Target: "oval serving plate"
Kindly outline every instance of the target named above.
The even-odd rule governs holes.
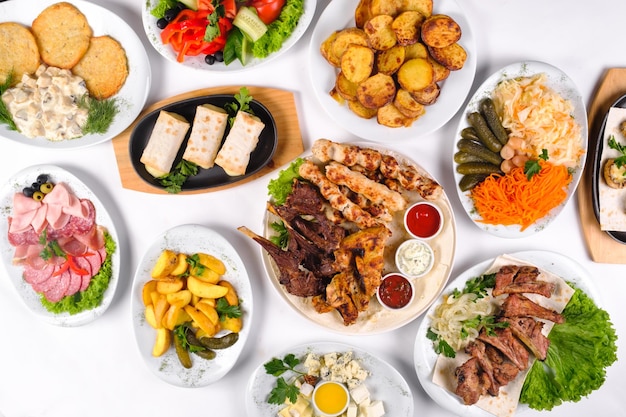
[[[609,140],[605,138],[605,134],[608,118],[608,111],[604,118],[597,138],[596,139],[596,145],[594,150],[591,186],[592,186],[592,198],[593,208],[596,219],[600,222],[600,200],[601,190],[603,189],[610,192],[609,187],[603,185],[602,162],[602,157],[605,144]],[[610,230],[605,232],[618,242],[626,244],[626,232],[622,231],[612,231]],[[614,102],[610,107],[626,108],[626,95],[623,95]]]
[[[151,85],[151,69],[147,54],[140,39],[130,26],[118,16],[107,9],[87,1],[77,0],[69,0],[86,16],[95,36],[109,35],[121,43],[126,52],[129,72],[126,81],[121,89],[113,98],[117,99],[119,111],[109,129],[104,134],[89,134],[75,139],[60,141],[50,141],[44,138],[29,138],[16,131],[9,130],[6,125],[0,123],[0,136],[24,144],[53,150],[64,149],[77,149],[108,141],[118,135],[133,123],[145,105]],[[58,2],[58,0],[33,0],[28,2],[18,1],[11,1],[0,3],[0,22],[17,22],[29,27],[34,19],[48,6]]]
[[[430,397],[440,406],[457,415],[473,417],[493,417],[493,415],[475,405],[469,406],[464,405],[460,398],[433,382],[433,372],[438,355],[434,350],[432,341],[428,339],[427,334],[431,321],[430,317],[439,303],[435,303],[430,308],[419,325],[414,346],[414,366],[421,385]],[[598,303],[600,298],[593,284],[592,278],[582,266],[567,256],[552,251],[522,251],[509,254],[513,257],[533,264],[573,283]],[[469,268],[452,281],[443,293],[449,293],[454,289],[462,289],[468,280],[483,274],[489,267],[495,259],[489,259]],[[528,405],[519,403],[517,410],[518,413],[529,409]]]
[[[52,324],[69,327],[82,325],[91,322],[104,313],[112,302],[119,281],[120,257],[119,238],[112,219],[103,204],[91,190],[79,179],[69,172],[57,166],[51,165],[35,165],[20,171],[7,180],[0,190],[0,203],[4,214],[0,223],[0,234],[2,238],[0,242],[1,257],[9,279],[26,305],[35,315]],[[112,264],[112,275],[101,304],[93,309],[80,312],[73,315],[66,313],[55,314],[48,311],[41,303],[39,294],[34,291],[30,284],[26,283],[22,277],[22,268],[12,264],[15,248],[9,244],[7,237],[8,231],[8,217],[12,215],[13,195],[33,183],[39,174],[48,174],[53,183],[65,182],[80,199],[89,199],[96,209],[96,223],[105,228],[118,247],[111,256]]]
[[[393,367],[382,359],[356,347],[346,344],[330,342],[319,342],[295,346],[280,353],[273,357],[282,358],[288,354],[293,354],[303,362],[307,354],[314,353],[321,355],[334,352],[341,353],[352,352],[354,357],[360,365],[370,373],[364,383],[370,392],[372,400],[382,400],[385,411],[385,415],[397,417],[412,417],[414,405],[412,392],[402,375]],[[276,384],[276,377],[266,373],[262,363],[253,373],[250,378],[246,390],[246,408],[248,416],[269,417],[276,416],[282,405],[271,404],[267,402],[270,392]],[[266,362],[272,359],[268,357]]]
[[[257,146],[250,155],[250,161],[245,174],[240,176],[229,176],[221,167],[216,165],[208,170],[200,168],[197,175],[188,178],[182,186],[182,191],[203,189],[221,186],[234,183],[246,178],[262,169],[271,159],[276,149],[278,139],[276,125],[273,117],[269,110],[260,102],[253,99],[249,104],[255,115],[261,119],[265,126],[260,135]],[[131,162],[137,174],[147,183],[158,188],[164,188],[153,176],[148,173],[140,159],[144,149],[148,142],[153,128],[160,111],[165,110],[181,115],[192,125],[196,107],[203,104],[210,104],[223,108],[227,104],[236,103],[234,96],[229,94],[216,95],[196,97],[169,104],[151,112],[138,121],[131,134],[129,142],[129,150]],[[173,168],[181,160],[191,131],[190,127],[173,164]],[[231,128],[227,127],[224,137],[226,137]]]
[[[444,218],[444,227],[438,236],[428,241],[435,253],[436,263],[430,272],[423,277],[414,279],[416,297],[411,305],[399,311],[390,311],[380,305],[375,296],[371,299],[367,310],[360,312],[354,325],[345,326],[341,317],[336,311],[323,314],[317,312],[308,298],[291,295],[279,281],[280,273],[275,263],[264,249],[261,249],[262,257],[267,274],[279,295],[297,312],[312,322],[330,330],[343,334],[378,334],[390,331],[406,325],[421,315],[439,295],[448,281],[454,262],[456,243],[456,223],[450,202],[444,190],[439,198],[433,201],[442,210]],[[394,257],[397,246],[403,241],[410,238],[403,225],[403,212],[395,214],[391,225],[392,235],[385,248],[384,255],[385,264],[383,274],[398,271],[394,263]],[[399,162],[414,165],[421,174],[433,178],[430,174],[413,160],[399,153],[386,150],[380,146],[369,144],[357,143],[362,148],[373,149],[394,156]],[[271,224],[277,219],[267,211],[264,222],[264,235],[267,239],[273,232]],[[409,205],[414,202],[424,200],[414,192],[409,198]]]
[[[320,47],[325,39],[335,31],[354,26],[354,11],[360,0],[331,1],[320,17],[313,31],[309,47],[310,77],[314,91],[322,107],[335,122],[348,131],[361,138],[376,142],[404,141],[418,139],[438,129],[450,120],[457,112],[466,99],[474,80],[477,62],[477,53],[472,29],[460,5],[454,0],[443,0],[435,2],[433,13],[443,13],[453,18],[462,27],[462,36],[459,42],[467,52],[467,58],[464,67],[458,71],[452,71],[449,77],[441,83],[441,93],[435,104],[426,106],[426,113],[415,121],[410,127],[391,128],[378,124],[375,118],[368,120],[359,117],[344,105],[337,103],[329,94],[336,82],[336,70],[323,57],[320,52]]]
[[[139,352],[150,371],[164,381],[173,385],[184,387],[199,387],[211,384],[222,378],[233,367],[242,351],[249,335],[253,312],[253,297],[248,275],[243,261],[229,242],[215,231],[200,225],[188,224],[172,228],[159,235],[145,253],[138,266],[132,283],[131,308],[134,331]],[[200,252],[211,254],[221,260],[225,264],[227,271],[222,277],[233,284],[241,301],[243,324],[238,341],[228,349],[216,350],[216,359],[207,360],[191,354],[193,366],[186,370],[179,362],[173,346],[161,357],[153,357],[151,353],[157,332],[145,321],[142,294],[143,285],[151,279],[150,272],[163,249],[189,254]]]
[[[581,126],[582,146],[587,153],[588,139],[587,115],[583,99],[573,82],[564,72],[553,66],[542,62],[532,61],[525,61],[506,66],[493,74],[483,83],[473,95],[463,113],[454,137],[460,139],[460,131],[469,125],[466,117],[470,112],[477,111],[479,104],[485,97],[490,96],[499,82],[516,77],[530,76],[544,72],[547,76],[546,84],[575,106],[573,116]],[[480,217],[474,207],[469,191],[463,192],[458,186],[462,176],[453,168],[457,192],[464,210],[476,226],[496,236],[506,238],[519,238],[528,236],[545,229],[558,215],[572,197],[580,181],[583,172],[586,156],[582,154],[580,161],[573,174],[573,178],[567,190],[567,199],[545,216],[523,231],[519,225],[491,225],[480,222]],[[453,157],[458,148],[454,146],[451,158],[452,167],[457,167]]]
[[[142,16],[143,26],[148,39],[154,48],[164,57],[170,61],[187,67],[199,70],[219,72],[235,72],[247,70],[254,68],[262,64],[272,61],[291,49],[304,34],[309,26],[314,16],[317,3],[317,0],[304,0],[304,11],[293,32],[289,38],[285,40],[281,48],[277,51],[264,58],[260,58],[250,57],[245,66],[237,59],[228,65],[216,62],[212,65],[208,65],[204,60],[204,55],[194,56],[186,56],[183,63],[177,62],[177,53],[168,45],[164,45],[161,40],[161,31],[156,24],[157,20],[150,12],[159,2],[159,0],[148,0],[143,2],[142,11]]]

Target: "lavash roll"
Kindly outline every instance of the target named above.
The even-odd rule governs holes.
[[[174,160],[190,126],[189,122],[182,116],[168,111],[161,111],[157,119],[146,147],[143,152],[140,160],[145,166],[148,172],[155,177],[159,177],[168,174],[172,167]]]
[[[216,156],[221,144],[228,121],[228,113],[222,108],[209,104],[205,104],[197,107],[189,139],[187,143],[183,157],[184,160],[191,162],[205,169],[213,167]]]
[[[236,176],[245,174],[249,161],[251,152],[256,148],[258,142],[259,136],[265,125],[259,118],[246,112],[239,111],[236,116],[232,127],[226,139],[215,160],[215,164],[220,165],[229,176]]]

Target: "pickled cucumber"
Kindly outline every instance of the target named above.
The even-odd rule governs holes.
[[[470,162],[486,162],[484,159],[476,155],[467,152],[461,151],[459,151],[454,154],[454,161],[458,164],[460,164]]]
[[[468,115],[468,120],[471,126],[475,129],[477,134],[481,141],[487,148],[493,152],[499,152],[503,146],[493,133],[490,128],[485,119],[479,112],[473,112]]]
[[[503,146],[508,142],[508,134],[506,130],[503,126],[499,117],[496,111],[495,106],[491,98],[486,98],[481,102],[480,107],[481,111],[491,131]]]
[[[463,176],[459,182],[459,188],[463,191],[468,191],[472,189],[477,185],[483,181],[487,176],[487,174],[468,174]]]
[[[192,367],[192,362],[189,353],[180,337],[175,334],[173,338],[174,342],[175,350],[178,358],[183,367],[188,369]]]
[[[497,153],[491,151],[483,145],[467,139],[460,139],[457,143],[458,149],[463,152],[472,154],[481,158],[485,161],[491,163],[495,165],[499,165],[502,161],[502,157]]]
[[[209,349],[224,349],[229,347],[238,341],[239,333],[229,333],[224,336],[220,337],[203,337],[199,339],[201,344],[205,347]]]
[[[216,352],[212,350],[208,349],[204,350],[200,350],[193,352],[197,355],[205,359],[210,360],[214,359],[216,356]]]
[[[481,142],[481,141],[476,131],[473,127],[470,126],[463,129],[462,130],[460,134],[462,138],[475,141],[477,142]]]
[[[499,166],[490,163],[484,162],[467,162],[469,163],[459,164],[456,169],[458,173],[465,175],[472,174],[485,174],[500,173],[501,171]]]

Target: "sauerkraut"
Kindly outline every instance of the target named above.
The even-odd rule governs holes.
[[[541,154],[543,149],[547,150],[549,159],[553,164],[574,167],[578,165],[583,153],[581,127],[573,116],[574,107],[571,102],[565,99],[546,84],[547,77],[545,73],[540,73],[532,76],[512,78],[500,82],[494,91],[492,99],[504,127],[510,132],[509,137],[519,137],[526,142],[528,156],[535,158]]]

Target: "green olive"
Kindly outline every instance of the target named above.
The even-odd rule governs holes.
[[[39,191],[35,191],[33,194],[32,198],[36,201],[42,201],[45,196],[45,195],[43,192]]]
[[[42,193],[46,194],[50,193],[53,189],[54,185],[52,183],[48,182],[44,183],[40,185],[39,189]]]

